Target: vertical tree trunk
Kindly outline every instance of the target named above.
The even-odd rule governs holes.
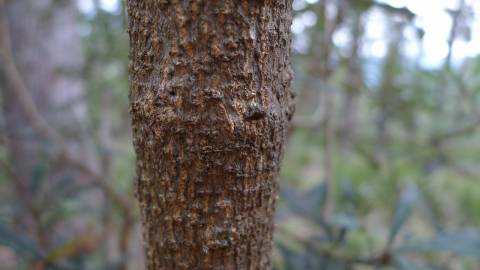
[[[277,188],[277,179],[289,120],[293,112],[290,89],[291,74],[290,65],[290,48],[291,0],[263,1],[205,1],[199,0],[183,1],[129,0],[131,109],[134,144],[137,155],[137,172],[136,193],[141,209],[148,269],[266,269],[270,267],[270,255],[272,247],[273,214]]]
[[[351,149],[357,126],[361,91],[363,84],[361,65],[359,57],[359,53],[361,49],[361,40],[363,33],[363,27],[361,17],[355,10],[352,10],[350,16],[353,17],[352,34],[353,42],[352,40],[350,52],[348,59],[348,73],[345,84],[345,94],[340,116],[339,124],[338,128],[339,132],[339,140],[340,148],[343,154],[348,154]]]

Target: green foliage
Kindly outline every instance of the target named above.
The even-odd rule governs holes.
[[[466,229],[461,231],[449,232],[441,232],[430,239],[426,240],[417,240],[412,243],[408,243],[403,246],[398,248],[398,251],[404,253],[421,253],[446,252],[462,256],[480,257],[480,231],[477,229]]]
[[[466,59],[460,67],[424,68],[404,54],[401,48],[405,41],[401,31],[394,31],[385,39],[389,40],[387,54],[381,59],[361,59],[363,85],[358,90],[360,94],[356,133],[346,152],[339,135],[335,139],[335,157],[325,157],[324,126],[319,125],[317,129],[294,129],[291,133],[281,174],[281,191],[276,235],[275,269],[456,269],[459,265],[465,269],[475,269],[478,265],[474,258],[478,257],[478,245],[480,203],[478,162],[479,158],[478,110],[479,104],[479,58]],[[311,91],[322,91],[317,82],[323,78],[313,72],[312,61],[321,61],[317,46],[311,45],[307,51],[295,56],[293,62],[297,76],[294,86],[298,93],[299,114],[307,116],[316,97]],[[343,88],[354,74],[348,65],[350,60],[343,49],[334,44],[334,56],[340,58],[329,79],[336,92],[336,121],[342,122],[342,103],[349,90]],[[424,31],[411,24],[414,14],[403,8],[399,9],[370,1],[354,1],[348,14],[365,14],[376,8],[395,18],[388,27],[414,27],[418,33]],[[327,216],[324,212],[326,199],[324,162],[326,158],[333,158],[335,211]],[[310,38],[324,35],[324,25],[306,30]],[[352,28],[350,19],[342,27]],[[449,260],[443,260],[446,254],[452,255]],[[424,35],[420,33],[416,36],[420,41]],[[397,14],[406,19],[402,23]],[[313,106],[323,106],[321,102]]]
[[[395,238],[399,232],[402,227],[407,221],[411,215],[414,206],[417,200],[418,194],[417,187],[413,184],[411,184],[406,186],[404,190],[400,194],[399,201],[395,210],[389,234],[388,241],[388,245],[391,246]]]

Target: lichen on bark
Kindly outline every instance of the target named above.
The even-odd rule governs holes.
[[[130,47],[130,105],[134,145],[137,156],[136,195],[140,204],[146,251],[147,269],[267,269],[271,266],[270,255],[272,247],[273,217],[279,169],[289,121],[293,113],[290,85],[292,74],[290,67],[290,48],[291,0],[212,1],[202,0],[179,1],[143,0],[128,0]]]

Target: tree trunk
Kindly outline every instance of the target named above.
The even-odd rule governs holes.
[[[363,33],[363,26],[361,16],[353,9],[350,16],[353,18],[352,33],[353,42],[352,42],[347,64],[348,70],[345,86],[345,94],[340,116],[338,129],[338,133],[340,148],[343,154],[349,154],[356,134],[359,110],[361,91],[364,84],[363,82],[361,66],[359,55],[361,48],[361,40]]]
[[[274,202],[277,194],[277,179],[289,121],[293,112],[292,97],[290,91],[291,71],[290,66],[290,48],[291,0],[225,1],[187,1],[129,0],[130,66],[130,99],[134,146],[137,156],[137,168],[136,195],[140,203],[146,245],[147,269],[268,269],[271,265]]]

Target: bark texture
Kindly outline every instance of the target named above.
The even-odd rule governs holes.
[[[213,1],[192,0],[188,1],[128,0],[130,46],[131,111],[134,145],[137,155],[137,170],[136,193],[141,209],[148,269],[267,269],[271,267],[270,256],[272,247],[273,215],[277,189],[277,179],[289,120],[293,112],[291,91],[290,46],[291,0]]]

